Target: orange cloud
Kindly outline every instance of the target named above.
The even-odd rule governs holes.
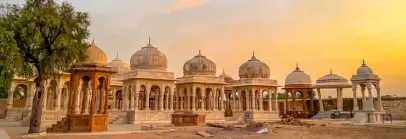
[[[169,13],[181,11],[185,9],[196,7],[202,5],[208,1],[206,0],[177,0],[176,2],[172,4],[168,7],[163,10],[162,12],[165,14],[169,14]]]

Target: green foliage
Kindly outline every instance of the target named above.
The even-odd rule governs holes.
[[[88,45],[84,40],[88,37],[90,21],[88,14],[83,12],[76,12],[74,8],[68,2],[57,3],[52,0],[26,0],[25,4],[21,5],[15,4],[0,4],[0,73],[1,77],[0,82],[0,89],[7,90],[14,74],[17,76],[28,78],[34,77],[37,89],[36,90],[40,92],[35,92],[29,132],[39,132],[39,123],[42,112],[41,107],[42,97],[41,93],[44,88],[45,80],[56,75],[69,68],[78,61],[83,61],[86,57],[86,50]]]

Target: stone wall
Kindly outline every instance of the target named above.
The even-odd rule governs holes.
[[[406,120],[406,97],[391,97],[389,98],[382,98],[382,105],[385,111],[390,114],[392,115],[393,120]],[[377,108],[377,101],[374,101],[375,108]]]

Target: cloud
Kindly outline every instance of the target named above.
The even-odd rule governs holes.
[[[171,4],[170,6],[165,8],[162,12],[165,14],[168,14],[174,12],[178,12],[186,9],[196,7],[204,4],[209,0],[176,0],[175,3]]]

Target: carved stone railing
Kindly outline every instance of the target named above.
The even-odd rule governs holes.
[[[171,114],[174,112],[168,111],[131,111],[129,115],[128,123],[132,124],[151,123],[155,123],[166,124],[171,123]]]

